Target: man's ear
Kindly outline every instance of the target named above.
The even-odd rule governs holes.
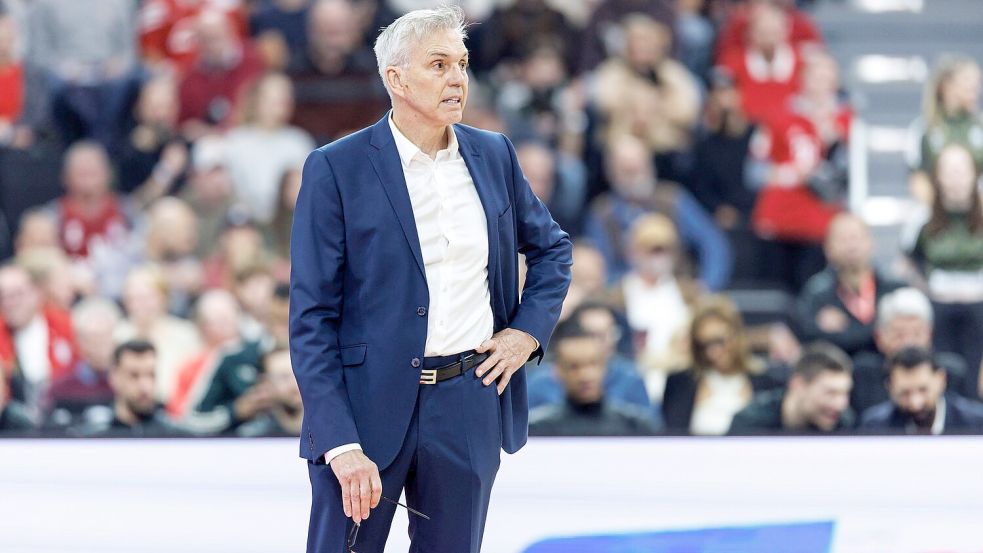
[[[388,66],[386,70],[386,81],[391,91],[396,95],[400,97],[404,97],[404,86],[402,69],[395,66]]]

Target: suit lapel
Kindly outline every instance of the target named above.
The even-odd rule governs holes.
[[[470,136],[461,127],[455,126],[455,131],[459,144],[461,154],[472,178],[484,211],[487,225],[488,255],[488,278],[493,309],[497,297],[498,285],[498,251],[498,211],[494,193],[492,180],[485,169],[485,163],[480,151],[472,141]]]
[[[404,235],[416,261],[419,270],[426,280],[426,276],[418,234],[409,194],[399,156],[388,122],[389,113],[383,119],[374,125],[371,137],[371,144],[375,148],[369,151],[369,158],[382,184],[391,205],[398,219]]]

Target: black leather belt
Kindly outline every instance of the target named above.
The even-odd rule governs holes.
[[[465,356],[462,360],[438,367],[421,370],[420,384],[426,384],[430,385],[459,376],[473,367],[478,365],[490,356],[486,353],[474,353]]]

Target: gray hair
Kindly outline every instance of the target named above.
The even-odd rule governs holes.
[[[91,297],[83,300],[74,306],[71,312],[72,323],[75,328],[80,328],[90,326],[96,321],[108,321],[113,328],[122,321],[122,313],[119,307],[113,301],[99,297]]]
[[[882,328],[898,317],[909,316],[917,317],[930,325],[934,322],[934,314],[932,306],[928,298],[918,289],[911,287],[903,287],[885,295],[878,304],[877,327]]]
[[[455,6],[444,6],[432,9],[421,9],[408,12],[383,29],[375,41],[374,50],[377,60],[378,70],[387,92],[392,93],[386,78],[386,71],[389,66],[405,68],[409,66],[409,53],[412,45],[424,38],[442,30],[450,30],[459,34],[462,40],[467,39],[467,25],[462,8]]]

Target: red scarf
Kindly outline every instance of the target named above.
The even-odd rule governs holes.
[[[126,222],[121,211],[118,199],[108,195],[96,216],[88,216],[83,214],[79,206],[68,197],[62,198],[60,202],[61,218],[61,240],[63,248],[68,255],[74,257],[88,257],[92,239],[100,238],[111,244],[118,244],[125,238],[126,228]]]
[[[70,317],[67,312],[52,306],[45,306],[42,312],[48,331],[48,357],[51,370],[48,381],[53,382],[65,376],[69,375],[79,359],[79,356]],[[9,378],[14,374],[17,360],[13,336],[5,321],[0,318],[0,369],[5,378]]]

